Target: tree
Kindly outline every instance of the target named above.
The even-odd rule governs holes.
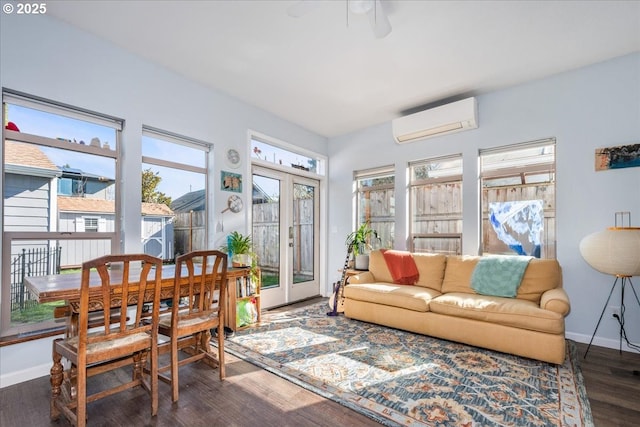
[[[142,202],[166,204],[164,205],[170,206],[171,202],[171,197],[161,192],[157,191],[157,187],[163,179],[159,176],[159,172],[153,172],[150,168],[142,171]]]

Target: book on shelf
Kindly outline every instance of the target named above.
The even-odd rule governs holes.
[[[256,293],[256,289],[255,284],[252,283],[250,276],[236,277],[236,293],[237,297],[241,297],[241,298],[253,295]]]

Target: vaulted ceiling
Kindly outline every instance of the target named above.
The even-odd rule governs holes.
[[[476,95],[588,65],[640,50],[640,1],[376,1],[376,11],[387,15],[392,31],[385,38],[375,38],[367,16],[349,12],[347,0],[316,1],[301,0],[312,4],[301,17],[292,17],[286,12],[299,1],[202,1],[48,1],[47,14],[94,34],[190,79],[261,108],[319,134],[331,137],[387,121],[407,113],[471,95]]]

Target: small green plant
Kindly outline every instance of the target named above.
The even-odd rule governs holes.
[[[227,238],[227,245],[220,248],[225,252],[232,255],[239,254],[251,254],[253,246],[252,240],[250,235],[246,236],[234,230]]]
[[[353,244],[353,252],[354,256],[359,256],[357,255],[362,254],[367,250],[371,250],[373,242],[379,241],[379,237],[377,231],[371,228],[369,221],[368,221],[361,224],[356,231],[351,232],[347,237],[345,244],[348,246]]]
[[[226,253],[230,256],[229,262],[230,266],[237,265],[243,266],[247,265],[247,260],[252,271],[251,272],[252,280],[257,280],[257,268],[258,264],[257,259],[257,255],[253,250],[253,242],[250,235],[244,235],[236,231],[234,231],[227,236],[227,244],[222,246],[220,250]],[[238,259],[235,255],[245,255],[243,260]],[[234,261],[235,257],[238,261]]]

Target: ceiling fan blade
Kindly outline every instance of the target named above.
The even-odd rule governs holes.
[[[388,18],[383,8],[380,0],[375,0],[375,6],[367,13],[373,31],[376,38],[384,38],[391,32],[392,28]]]
[[[301,17],[307,14],[316,8],[321,4],[319,1],[309,0],[298,0],[297,2],[291,5],[287,9],[287,14],[292,17]]]

